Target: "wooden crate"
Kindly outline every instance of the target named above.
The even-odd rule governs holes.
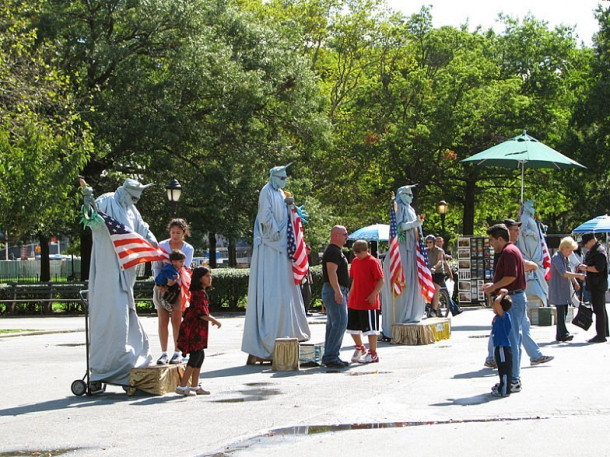
[[[392,335],[391,344],[418,345],[430,344],[445,339],[449,339],[451,334],[450,325],[450,319],[446,318],[431,318],[415,323],[394,324],[392,327]]]
[[[275,341],[272,360],[272,369],[275,371],[296,371],[300,369],[299,358],[299,343],[297,338],[277,338]]]
[[[184,364],[171,364],[169,365],[152,365],[145,367],[131,369],[129,379],[129,387],[127,391],[128,395],[133,395],[138,390],[156,395],[163,395],[167,393],[174,392],[176,388],[179,384],[180,380],[184,373]]]

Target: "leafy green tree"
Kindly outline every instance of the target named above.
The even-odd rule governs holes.
[[[3,82],[3,88],[0,92],[0,171],[0,226],[5,227],[13,238],[38,235],[41,243],[43,256],[41,280],[49,280],[48,238],[76,217],[74,193],[76,178],[89,156],[90,142],[87,126],[78,114],[75,101],[70,91],[69,79],[58,66],[53,45],[37,38],[37,30],[32,25],[32,20],[40,10],[41,2],[35,1],[17,2],[9,0],[0,5],[0,78]]]
[[[572,121],[572,133],[570,145],[577,150],[576,159],[588,168],[584,176],[579,175],[570,180],[567,187],[576,211],[566,217],[572,227],[598,215],[610,213],[610,198],[607,191],[609,183],[609,167],[605,159],[610,142],[610,126],[608,122],[610,111],[610,8],[599,5],[596,15],[600,28],[594,39],[594,45],[589,74],[584,78],[586,91],[578,105]]]

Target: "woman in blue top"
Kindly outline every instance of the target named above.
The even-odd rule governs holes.
[[[577,249],[578,245],[574,239],[568,236],[561,240],[558,251],[554,254],[551,260],[551,276],[549,282],[549,303],[557,308],[556,325],[556,340],[564,342],[572,340],[573,336],[568,331],[566,327],[566,320],[568,305],[572,303],[572,286],[576,292],[580,287],[577,279],[583,280],[586,275],[572,272],[570,265],[569,258],[573,251]]]

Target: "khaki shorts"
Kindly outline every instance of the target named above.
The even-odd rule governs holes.
[[[155,285],[153,291],[153,302],[155,309],[160,310],[165,310],[170,312],[176,309],[181,309],[181,304],[182,300],[180,299],[177,300],[176,303],[172,304],[163,299],[163,293],[162,289]]]

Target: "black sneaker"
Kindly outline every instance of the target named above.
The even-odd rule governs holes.
[[[607,339],[605,338],[600,338],[596,336],[597,337],[592,338],[587,341],[589,343],[603,343],[607,341]]]
[[[343,361],[342,360],[338,360],[336,361],[328,362],[324,363],[325,366],[331,368],[345,368],[349,366],[350,365],[349,362]]]

